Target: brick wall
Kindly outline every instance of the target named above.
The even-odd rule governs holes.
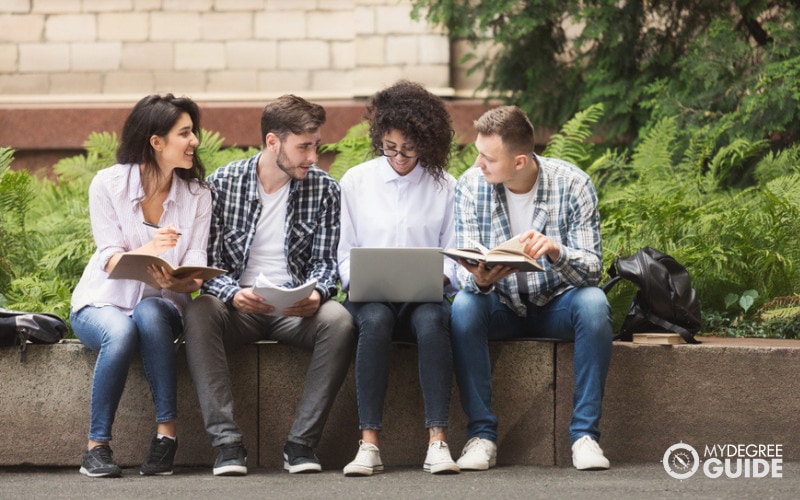
[[[0,100],[33,95],[54,99],[122,99],[154,92],[214,96],[222,100],[293,92],[308,96],[344,98],[366,95],[401,78],[410,78],[442,93],[471,95],[477,83],[453,62],[464,47],[452,46],[442,31],[410,18],[411,3],[406,0],[3,0],[0,4]]]

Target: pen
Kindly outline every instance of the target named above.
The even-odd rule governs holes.
[[[156,229],[160,229],[160,226],[157,225],[149,222],[148,221],[144,221],[143,224],[146,226]],[[176,234],[180,236],[182,234],[179,232]]]

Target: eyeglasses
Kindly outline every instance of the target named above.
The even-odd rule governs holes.
[[[415,152],[407,153],[402,150],[391,149],[389,148],[380,147],[380,150],[383,156],[392,158],[397,156],[398,154],[403,157],[408,159],[412,159],[417,157],[419,155]]]

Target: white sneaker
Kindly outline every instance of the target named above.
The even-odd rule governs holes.
[[[456,474],[460,472],[459,466],[453,460],[448,445],[443,441],[435,441],[429,445],[423,467],[424,471],[434,474]]]
[[[603,451],[595,440],[587,435],[585,435],[572,444],[572,458],[574,467],[579,470],[604,470],[610,468],[610,461],[604,456]]]
[[[487,439],[476,437],[472,437],[464,446],[461,456],[457,462],[458,466],[463,470],[486,470],[496,465],[497,446],[495,442]]]
[[[380,457],[379,448],[373,444],[359,440],[359,449],[354,460],[344,467],[343,472],[345,476],[369,476],[373,474],[382,472],[384,468]]]

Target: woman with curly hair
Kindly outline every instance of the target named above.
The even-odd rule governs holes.
[[[350,267],[350,249],[357,247],[450,247],[454,242],[453,207],[455,180],[447,171],[453,132],[451,119],[442,100],[417,83],[401,81],[373,95],[366,109],[372,150],[377,157],[349,169],[341,179],[342,197],[342,228],[338,254],[340,276],[344,290],[349,289]],[[408,335],[418,344],[419,374],[425,407],[425,423],[429,436],[424,470],[435,474],[460,472],[446,444],[452,377],[452,360],[449,317],[450,301],[443,296],[441,302],[425,303],[344,302],[357,324],[356,385],[361,438],[357,455],[344,469],[345,476],[368,476],[383,470],[378,441],[388,380],[391,340]],[[443,280],[445,293],[456,293],[456,264],[447,258],[443,263]]]

